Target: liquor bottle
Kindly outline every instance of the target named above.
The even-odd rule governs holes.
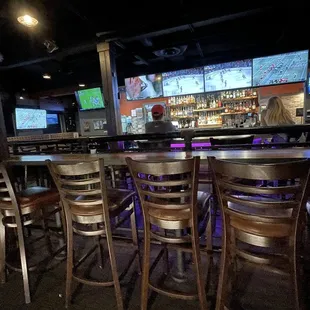
[[[252,109],[253,111],[257,109],[256,108],[255,100],[253,100],[252,105]]]
[[[233,98],[233,94],[231,90],[230,93],[229,98],[232,99]]]
[[[236,93],[236,98],[239,98],[240,96],[239,90],[237,90]]]
[[[243,88],[242,93],[242,97],[246,97],[245,90]]]
[[[226,103],[224,107],[225,108],[224,112],[227,113],[228,113],[228,107]]]
[[[233,91],[233,99],[237,98],[236,97],[236,91]]]
[[[257,95],[257,93],[255,89],[253,91],[253,96],[256,97]]]

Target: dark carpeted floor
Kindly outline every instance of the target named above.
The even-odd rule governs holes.
[[[233,294],[233,300],[231,309],[266,310],[294,310],[291,289],[287,278],[262,271],[257,268],[242,267]],[[0,309],[27,309],[31,310],[58,309],[64,309],[64,290],[66,266],[64,262],[57,262],[56,267],[39,277],[37,273],[31,273],[31,280],[33,292],[33,302],[29,305],[24,305],[23,291],[21,274],[14,272],[9,275],[7,283],[0,287]],[[71,309],[116,309],[116,302],[113,288],[103,288],[84,286],[78,288],[74,297]],[[137,272],[137,264],[134,264],[122,281],[122,291],[126,309],[140,309],[140,277]],[[167,310],[172,309],[199,309],[198,301],[189,302],[170,298],[161,295],[151,294],[149,309]],[[163,285],[182,290],[195,290],[195,279],[188,253],[186,257],[188,262],[186,274],[188,278],[188,282],[181,284],[174,281],[170,275],[166,280]],[[211,282],[208,288],[208,297],[210,309],[214,309],[215,296],[217,283],[219,254],[215,254],[214,263],[212,267]],[[125,267],[130,250],[124,247],[116,246],[118,266],[120,274]],[[89,273],[89,277],[98,278],[111,271],[107,262],[102,270],[96,265]],[[77,252],[82,252],[90,245],[91,241],[78,238],[77,243]],[[44,244],[39,244],[30,251],[40,258],[44,252]],[[172,275],[175,271],[175,252],[171,250],[169,254]],[[160,280],[162,266],[160,262],[152,277],[153,281]],[[154,259],[160,248],[154,245],[152,253]],[[88,259],[85,266],[98,258],[96,253],[93,258]],[[205,273],[207,274],[206,258],[203,258]],[[219,243],[219,236],[215,235],[215,243]],[[85,268],[80,272],[87,272]],[[75,282],[74,288],[78,287]]]

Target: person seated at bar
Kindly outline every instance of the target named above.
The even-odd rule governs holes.
[[[261,122],[263,126],[280,126],[291,125],[295,124],[289,112],[285,107],[280,97],[271,97],[268,101],[266,110],[262,111],[261,118]],[[279,133],[272,136],[272,142],[289,142],[290,138],[291,138],[288,134],[284,133]],[[300,135],[294,136],[292,138],[298,139]]]
[[[171,121],[164,121],[163,118],[165,110],[163,106],[161,105],[154,105],[151,110],[153,121],[145,124],[145,132],[148,133],[162,133],[173,132],[175,131],[175,127],[172,123]]]

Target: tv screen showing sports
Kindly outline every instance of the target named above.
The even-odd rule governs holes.
[[[252,60],[248,59],[249,60],[244,60],[225,63],[205,66],[204,68],[205,86],[205,92],[211,92],[231,89],[252,87]]]
[[[170,96],[181,95],[201,93],[204,92],[203,66],[199,68],[197,68],[167,72],[162,74],[163,78],[163,90],[164,96]]]
[[[150,75],[145,75],[128,78],[125,79],[126,94],[127,100],[137,100],[150,98],[154,98],[163,96],[162,83],[162,74],[148,74]]]
[[[281,54],[273,56],[257,58],[253,59],[253,86],[262,86],[305,81],[307,79],[308,65],[308,49],[303,51]]]
[[[47,117],[47,125],[57,125],[59,123],[58,118],[58,114],[49,114],[48,112]]]
[[[76,92],[76,96],[79,104],[80,110],[88,110],[99,109],[104,108],[104,102],[103,97],[101,92],[101,88],[97,87],[99,88],[94,88],[90,89],[80,90]]]
[[[46,110],[35,109],[17,108],[15,110],[16,128],[19,130],[38,129],[42,129],[47,127],[47,123]]]

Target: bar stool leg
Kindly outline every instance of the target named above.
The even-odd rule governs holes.
[[[3,216],[1,212],[0,213],[0,283],[3,284],[6,282],[6,268],[5,264],[6,258],[6,246],[5,231],[5,227],[3,224],[2,219],[3,221]]]
[[[226,308],[225,303],[227,302],[228,290],[229,275],[230,263],[231,262],[230,257],[231,248],[230,247],[230,243],[231,239],[228,230],[226,234],[225,231],[223,235],[222,248],[220,267],[220,273],[218,283],[217,295],[216,304],[216,310],[225,310]],[[225,230],[225,222],[223,225]],[[223,219],[226,220],[228,219]]]
[[[294,247],[291,252],[290,258],[291,270],[291,278],[294,290],[294,297],[295,309],[304,309],[304,306],[302,292],[300,287],[301,285],[300,268],[302,268],[301,264],[299,262],[299,256],[296,250],[298,250]]]
[[[144,247],[143,268],[142,276],[141,293],[141,310],[147,310],[148,300],[149,277],[150,261],[150,224],[149,219],[145,213],[144,218]],[[146,210],[143,211],[146,212]]]
[[[112,236],[109,217],[108,210],[107,211],[105,207],[104,209],[104,218],[106,234],[106,239],[108,248],[111,267],[114,284],[115,294],[116,294],[117,308],[119,310],[123,310],[123,302],[121,290],[117,268],[116,259],[113,245]]]
[[[68,308],[70,304],[71,300],[71,287],[72,283],[73,265],[73,234],[72,221],[71,214],[69,210],[67,211],[68,206],[64,206],[64,210],[66,223],[66,227],[65,231],[67,242],[67,263],[66,284],[66,294],[65,307]]]
[[[141,274],[141,269],[142,271],[141,264],[141,257],[139,247],[139,243],[137,226],[136,221],[136,212],[135,197],[133,197],[132,208],[132,213],[130,217],[131,224],[132,238],[133,243],[136,248],[137,253],[138,257],[138,266],[139,274]]]
[[[201,260],[199,244],[199,236],[197,227],[197,223],[193,223],[193,227],[191,235],[193,252],[193,260],[196,270],[197,284],[198,294],[200,305],[200,310],[204,310],[208,309],[207,305],[205,289],[205,283],[201,266]],[[197,218],[196,220],[194,217],[193,222],[197,222]]]
[[[24,292],[25,302],[27,304],[31,303],[31,297],[29,283],[28,267],[27,262],[26,251],[24,239],[24,234],[20,213],[18,215],[17,213],[15,217],[17,228],[18,240],[20,255],[21,266],[23,279]]]

